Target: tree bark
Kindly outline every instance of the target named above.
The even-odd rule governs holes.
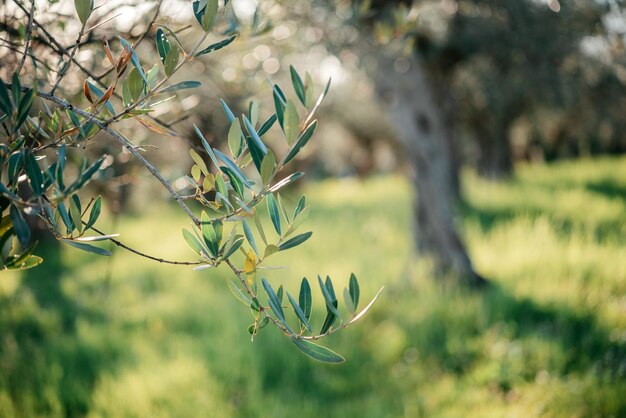
[[[376,89],[378,94],[389,107],[391,117],[396,129],[396,134],[413,168],[413,177],[412,181],[415,192],[413,221],[415,242],[418,257],[427,257],[433,260],[438,272],[456,274],[461,280],[473,285],[481,285],[487,281],[475,272],[468,254],[456,227],[454,209],[459,197],[458,180],[458,166],[455,153],[456,149],[452,122],[449,118],[449,101],[444,88],[433,78],[418,57],[411,58],[409,70],[399,74],[394,68],[394,59],[381,55],[379,59],[378,77],[376,81]]]

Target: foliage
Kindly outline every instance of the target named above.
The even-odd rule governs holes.
[[[238,36],[238,23],[229,12],[231,5],[218,6],[218,0],[200,0],[193,2],[193,12],[201,31],[193,47],[188,49],[177,35],[177,30],[159,24],[155,38],[157,63],[141,61],[133,43],[117,35],[118,47],[103,35],[101,48],[108,62],[107,77],[94,77],[74,59],[83,38],[89,35],[103,22],[90,22],[95,7],[93,0],[75,0],[75,9],[81,25],[75,45],[68,49],[50,47],[62,61],[48,90],[43,80],[37,79],[37,68],[25,66],[27,56],[35,62],[41,58],[29,47],[36,15],[34,3],[27,15],[28,25],[22,60],[12,76],[10,84],[0,83],[0,118],[3,128],[0,167],[6,178],[0,185],[2,217],[0,240],[2,266],[7,269],[29,269],[44,261],[32,253],[31,235],[34,228],[28,221],[41,221],[56,239],[74,248],[102,256],[110,256],[112,252],[93,244],[108,240],[139,255],[168,264],[195,265],[198,271],[226,264],[237,277],[227,283],[235,297],[252,310],[254,322],[249,329],[253,337],[269,323],[281,330],[304,353],[317,360],[333,363],[343,362],[343,357],[313,342],[351,325],[369,309],[377,297],[361,311],[356,311],[360,292],[354,274],[344,300],[349,312],[342,318],[331,278],[319,282],[328,313],[320,332],[315,333],[310,323],[311,288],[307,279],[303,279],[297,302],[288,294],[288,299],[299,325],[294,327],[283,308],[283,287],[275,289],[260,275],[271,255],[297,247],[311,237],[312,232],[297,233],[309,213],[305,197],[301,197],[294,210],[287,210],[281,195],[285,188],[302,176],[302,172],[283,174],[285,168],[312,138],[318,124],[315,115],[328,91],[330,80],[315,102],[310,74],[302,78],[293,66],[290,72],[293,86],[300,105],[289,98],[278,85],[271,82],[275,111],[267,120],[260,124],[258,103],[251,101],[247,114],[236,117],[224,100],[220,101],[231,127],[228,134],[229,155],[211,146],[199,128],[194,128],[203,146],[189,150],[194,163],[187,178],[189,195],[181,195],[143,155],[142,150],[117,128],[121,121],[134,120],[156,134],[179,138],[179,133],[151,115],[156,105],[173,98],[172,93],[200,87],[201,83],[195,80],[173,81],[173,76],[193,60],[227,47]],[[128,247],[116,239],[117,235],[102,232],[95,227],[102,212],[102,196],[86,198],[84,188],[104,167],[106,154],[93,161],[78,161],[99,132],[107,134],[143,165],[164,187],[192,221],[191,229],[182,228],[183,237],[200,261],[184,262],[158,259]],[[59,94],[61,83],[73,63],[80,68],[86,108],[79,100]],[[262,139],[277,120],[288,147],[284,156],[277,155]],[[270,215],[274,231],[266,231],[257,219],[264,202]],[[220,25],[221,40],[202,47],[216,25]],[[243,266],[237,267],[231,259],[238,253],[245,255]],[[187,202],[197,201],[203,209],[198,217]],[[252,28],[253,34],[260,31],[257,21]],[[51,35],[49,45],[59,45]],[[261,297],[259,278],[266,297]]]
[[[317,366],[284,344],[279,333],[262,333],[256,337],[254,350],[241,343],[247,321],[230,301],[224,282],[232,277],[229,270],[220,266],[210,280],[189,270],[155,264],[121,251],[113,258],[97,257],[88,266],[89,254],[43,247],[50,270],[45,276],[36,269],[6,275],[0,283],[0,415],[8,418],[28,416],[65,417],[153,417],[180,416],[251,417],[335,416],[376,418],[391,417],[620,417],[626,412],[624,363],[626,350],[623,298],[626,282],[623,248],[626,180],[626,158],[608,158],[520,168],[513,179],[500,183],[487,182],[468,172],[463,178],[468,201],[461,224],[476,264],[496,282],[492,289],[482,292],[468,291],[432,278],[424,265],[407,265],[410,242],[410,185],[400,177],[377,176],[363,181],[339,179],[307,184],[305,191],[311,204],[310,223],[316,234],[307,244],[306,254],[276,253],[276,263],[291,262],[290,270],[276,270],[276,280],[284,282],[284,290],[296,298],[300,283],[289,278],[313,275],[323,262],[333,277],[349,276],[351,265],[361,280],[361,294],[372,292],[384,281],[386,292],[364,326],[330,337],[337,350],[351,352],[343,367]],[[161,250],[160,236],[177,234],[184,216],[171,205],[146,205],[146,216],[123,215],[118,226],[129,233],[129,242],[155,252]],[[176,240],[166,251],[177,258],[188,252],[184,242]],[[312,308],[312,319],[322,321],[327,310],[319,303]],[[286,193],[285,202],[295,204],[300,196]],[[113,272],[109,283],[101,279],[110,266]],[[262,225],[272,228],[271,220],[264,215]],[[107,215],[100,221],[107,225],[113,221]]]

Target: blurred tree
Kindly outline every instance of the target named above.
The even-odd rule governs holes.
[[[477,141],[476,165],[480,174],[493,178],[509,174],[512,169],[510,134],[513,123],[521,117],[542,108],[571,109],[581,100],[580,87],[587,84],[578,62],[586,58],[580,46],[583,39],[602,34],[601,19],[606,7],[595,1],[574,1],[562,5],[556,0],[545,2],[525,0],[468,0],[416,1],[399,0],[393,1],[351,2],[352,10],[359,15],[378,43],[388,44],[385,49],[373,49],[378,65],[374,79],[379,95],[389,106],[399,138],[414,169],[416,246],[419,254],[431,255],[442,270],[451,270],[475,283],[483,282],[476,274],[455,226],[454,208],[459,196],[458,175],[461,147],[456,136],[462,127]]]

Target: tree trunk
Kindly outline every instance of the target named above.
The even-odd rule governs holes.
[[[411,59],[409,69],[401,74],[394,70],[394,59],[382,56],[379,60],[378,78],[375,83],[378,94],[389,107],[391,117],[396,129],[396,134],[404,149],[407,157],[413,167],[413,184],[415,192],[414,209],[414,232],[416,248],[419,257],[429,257],[433,260],[438,271],[444,273],[453,273],[472,285],[484,284],[485,280],[475,272],[465,247],[457,231],[455,223],[454,208],[458,198],[458,165],[456,160],[453,125],[446,115],[450,114],[446,108],[449,104],[445,88],[439,89],[438,82],[429,73],[417,56]]]

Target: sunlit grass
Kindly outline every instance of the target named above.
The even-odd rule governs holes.
[[[308,185],[304,191],[313,208],[307,225],[315,234],[306,244],[271,258],[272,265],[288,265],[289,269],[264,271],[268,280],[296,294],[302,276],[331,275],[340,290],[354,271],[362,282],[362,299],[371,296],[382,285],[387,286],[381,300],[361,324],[330,338],[326,343],[347,357],[347,363],[334,367],[315,363],[298,352],[287,339],[268,327],[251,343],[246,328],[252,322],[247,309],[232,297],[226,286],[227,269],[193,272],[190,268],[162,265],[116,250],[113,259],[100,258],[68,248],[50,249],[45,266],[21,276],[11,275],[0,277],[0,417],[167,417],[320,417],[593,417],[626,416],[626,243],[626,158],[582,161],[520,168],[515,178],[503,183],[488,183],[467,172],[464,177],[463,231],[477,269],[494,283],[491,289],[478,293],[432,279],[426,264],[413,262],[411,255],[411,188],[402,177],[379,177],[366,180],[330,180]],[[179,233],[188,223],[176,207],[151,203],[141,216],[128,216],[102,227],[122,234],[123,241],[146,252],[169,259],[194,259]],[[316,288],[317,305],[313,322],[320,327],[323,308]],[[285,196],[288,206],[294,206],[300,195]]]

